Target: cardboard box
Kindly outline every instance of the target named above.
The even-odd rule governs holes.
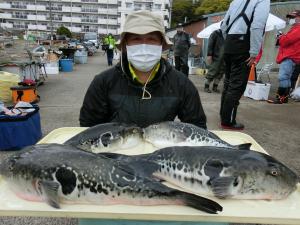
[[[248,81],[248,83],[246,89],[243,96],[251,98],[255,100],[268,100],[268,98],[270,90],[271,85],[269,83],[263,84],[265,83],[256,83],[253,81]]]

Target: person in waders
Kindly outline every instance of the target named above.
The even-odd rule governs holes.
[[[270,8],[270,0],[233,0],[225,16],[221,27],[224,39],[224,50],[225,72],[224,87],[221,98],[220,114],[221,120],[221,126],[223,129],[238,130],[244,129],[244,124],[236,122],[237,111],[240,99],[246,89],[250,67],[254,63],[257,56],[262,45],[264,31]]]

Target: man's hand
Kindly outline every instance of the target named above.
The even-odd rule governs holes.
[[[206,60],[208,65],[210,65],[212,62],[212,56],[207,56]]]
[[[256,57],[249,57],[246,61],[248,66],[250,66],[255,63],[255,61]]]

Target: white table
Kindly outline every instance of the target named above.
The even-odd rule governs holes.
[[[101,224],[105,225],[124,224],[140,225],[147,224],[165,224],[178,225],[183,224],[187,225],[196,224],[211,224],[232,222],[241,223],[256,223],[279,224],[291,224],[300,225],[300,188],[286,199],[274,201],[256,200],[223,200],[211,198],[215,200],[223,206],[223,211],[216,215],[208,214],[189,207],[181,206],[142,206],[120,205],[107,206],[95,205],[70,205],[62,204],[62,208],[58,210],[51,207],[44,203],[32,202],[27,201],[17,198],[8,188],[4,180],[0,181],[0,216],[33,216],[56,217],[68,217],[81,218],[80,225],[86,225]],[[264,150],[253,138],[248,135],[239,132],[219,131],[213,131],[223,139],[232,144],[252,143],[252,149],[263,152]],[[63,143],[63,142],[86,128],[69,127],[67,128],[60,128],[53,131],[43,138],[39,143]],[[132,154],[138,151],[142,153],[150,149],[140,147],[124,153]],[[87,221],[83,218],[89,218]],[[89,220],[93,218],[98,220]],[[186,222],[181,221],[190,221],[190,223]]]

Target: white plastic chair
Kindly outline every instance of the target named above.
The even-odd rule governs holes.
[[[270,75],[269,77],[273,64],[274,63],[266,63],[261,67],[260,71],[257,72],[257,79],[258,81],[262,81],[262,77],[265,76],[267,76],[269,84],[270,82]]]

